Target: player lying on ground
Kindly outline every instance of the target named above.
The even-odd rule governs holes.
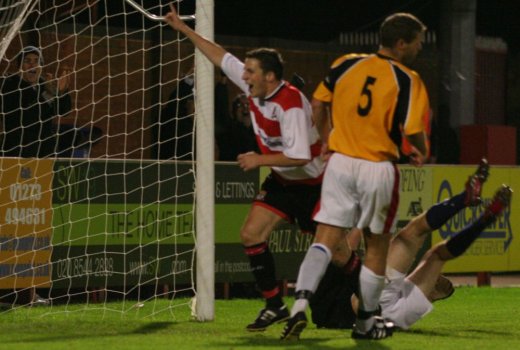
[[[380,300],[380,304],[382,308],[382,317],[393,322],[396,327],[403,329],[407,329],[421,318],[432,310],[431,301],[435,298],[434,293],[440,291],[435,287],[439,283],[443,283],[439,279],[443,267],[446,262],[462,255],[479,236],[484,229],[493,223],[496,219],[510,204],[512,192],[510,187],[503,185],[496,192],[493,198],[479,218],[467,226],[451,238],[438,243],[427,252],[419,264],[408,276],[394,269],[389,271],[387,275],[389,282],[385,287]],[[440,215],[434,225],[429,227],[430,230],[437,229],[449,219],[442,218]]]
[[[509,205],[511,198],[512,190],[507,186],[503,185],[496,193],[479,218],[450,239],[440,243],[430,249],[416,269],[406,277],[406,275],[427,235],[440,227],[458,212],[469,206],[474,206],[481,203],[480,196],[483,184],[487,178],[489,168],[487,162],[483,160],[475,173],[469,178],[463,192],[451,198],[433,206],[427,211],[414,219],[392,240],[388,262],[387,277],[390,282],[386,285],[380,301],[383,319],[391,320],[398,327],[404,329],[409,327],[432,309],[431,301],[449,296],[453,291],[451,283],[441,277],[441,271],[445,262],[463,254],[485,228],[491,224]],[[297,339],[308,323],[304,312],[300,311],[292,315],[281,335],[281,339]],[[354,297],[351,311],[357,308],[356,297]],[[313,320],[315,311],[318,303],[314,300],[313,313]],[[353,268],[354,273],[359,273],[359,269]]]

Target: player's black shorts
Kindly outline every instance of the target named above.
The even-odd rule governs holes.
[[[271,208],[292,223],[296,223],[303,232],[315,233],[316,229],[316,224],[312,219],[314,213],[321,194],[321,184],[316,185],[296,184],[282,184],[273,174],[269,174],[261,186],[261,191],[255,198],[254,202]]]

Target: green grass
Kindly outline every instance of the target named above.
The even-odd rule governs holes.
[[[314,325],[309,325],[298,342],[282,342],[277,339],[283,326],[275,325],[263,333],[246,333],[244,328],[256,315],[263,303],[259,300],[216,300],[216,317],[213,322],[199,323],[190,319],[190,312],[187,306],[176,307],[168,311],[150,316],[154,309],[172,304],[167,301],[158,301],[161,305],[151,302],[138,309],[131,309],[123,315],[119,312],[105,311],[99,308],[100,304],[88,306],[97,309],[85,311],[85,305],[76,305],[65,307],[24,308],[0,314],[0,349],[35,349],[39,350],[78,349],[138,349],[143,350],[176,349],[180,350],[201,349],[342,349],[458,349],[520,349],[520,328],[518,319],[520,312],[520,288],[487,288],[460,287],[450,299],[436,303],[434,311],[414,326],[410,331],[397,333],[391,338],[376,342],[355,342],[350,337],[350,331],[316,329]],[[128,309],[128,305],[114,303],[107,305],[112,309]]]

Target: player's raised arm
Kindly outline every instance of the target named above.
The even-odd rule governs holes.
[[[198,49],[216,66],[220,67],[223,57],[227,52],[226,50],[217,44],[201,36],[188,26],[184,21],[180,19],[176,10],[171,3],[170,6],[171,11],[167,13],[164,19],[173,29],[178,31],[184,34],[195,46]]]

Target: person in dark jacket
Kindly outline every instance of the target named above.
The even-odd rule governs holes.
[[[71,100],[68,90],[70,80],[68,71],[64,70],[62,74],[57,80],[51,74],[47,74],[45,79],[42,75],[43,57],[39,48],[32,46],[27,46],[18,54],[19,72],[4,78],[0,83],[0,109],[3,125],[2,155],[10,157],[39,158],[52,157],[56,156],[57,136],[53,122],[56,117],[66,115],[71,109]]]
[[[194,93],[193,95],[194,84],[193,67],[179,82],[177,88],[172,91],[165,106],[161,111],[152,129],[152,158],[166,160],[192,160],[195,158],[194,137]]]

